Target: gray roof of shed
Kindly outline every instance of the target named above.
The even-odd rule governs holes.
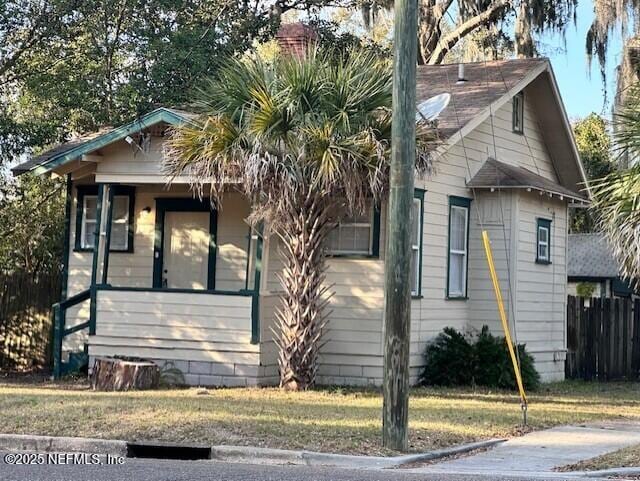
[[[568,234],[568,257],[567,274],[569,278],[573,277],[584,278],[615,278],[619,276],[619,272],[618,265],[613,256],[611,248],[604,237],[601,233],[591,233],[587,234]]]
[[[557,183],[543,177],[523,167],[510,165],[496,160],[492,158],[488,158],[475,175],[467,184],[468,187],[479,188],[496,188],[509,189],[516,188],[537,190],[543,192],[569,197],[580,201],[587,200],[585,196],[570,190]]]

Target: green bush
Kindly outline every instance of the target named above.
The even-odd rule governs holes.
[[[490,387],[515,389],[517,388],[507,344],[504,337],[492,336],[487,326],[483,327],[477,336],[466,336],[452,328],[445,328],[427,347],[425,353],[426,366],[421,379],[424,385],[454,386],[475,385]],[[524,345],[519,345],[518,350],[523,381],[526,389],[531,390],[537,389],[540,382],[539,375],[534,366],[534,359],[526,350]]]
[[[467,385],[473,383],[473,347],[463,335],[454,329],[447,327],[427,346],[425,354],[426,366],[422,378],[424,384],[449,386],[456,385]]]

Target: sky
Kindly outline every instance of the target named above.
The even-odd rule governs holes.
[[[546,35],[541,38],[542,46],[542,53],[550,58],[568,115],[572,119],[583,117],[592,112],[597,113],[609,118],[611,114],[611,105],[615,92],[615,69],[620,61],[622,44],[619,33],[612,35],[607,63],[607,96],[609,103],[604,106],[604,87],[600,73],[598,60],[594,59],[589,70],[585,47],[586,35],[594,16],[593,11],[593,3],[589,0],[579,0],[577,16],[577,25],[568,26],[565,36],[566,48],[561,35]]]

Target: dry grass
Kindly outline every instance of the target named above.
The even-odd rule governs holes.
[[[224,389],[209,390],[203,395],[196,389],[117,393],[99,393],[89,390],[85,383],[48,383],[0,382],[0,411],[3,423],[0,432],[126,439],[153,439],[169,441],[263,446],[349,453],[388,454],[380,445],[381,395],[376,390],[324,389],[300,393],[287,393],[274,388]],[[521,434],[521,414],[517,397],[511,393],[476,390],[419,388],[412,391],[410,410],[410,442],[412,451],[422,451],[475,440]],[[640,384],[588,384],[575,382],[548,385],[531,397],[529,413],[530,430],[557,425],[589,421],[619,419],[640,420],[640,400],[637,394]]]
[[[640,445],[635,445],[610,453],[577,463],[570,465],[564,466],[558,471],[589,471],[609,469],[623,467],[640,467]]]

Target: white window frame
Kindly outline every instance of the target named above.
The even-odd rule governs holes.
[[[467,299],[468,268],[468,252],[469,248],[468,244],[469,236],[469,207],[454,204],[450,203],[449,208],[449,229],[447,269],[447,298],[452,299]],[[465,228],[463,237],[464,243],[464,249],[461,250],[452,248],[453,243],[451,238],[452,234],[452,222],[451,224],[452,212],[457,209],[464,212],[464,224]],[[463,262],[463,268],[462,285],[460,290],[452,291],[451,286],[451,272],[452,266],[451,259],[451,255],[462,256]]]
[[[367,208],[370,209],[369,221],[368,223],[360,222],[346,222],[342,221],[337,224],[334,229],[338,232],[338,243],[340,243],[340,238],[341,230],[345,228],[350,228],[369,227],[369,236],[368,247],[366,251],[353,250],[347,249],[328,249],[328,254],[332,256],[369,256],[373,255],[373,248],[374,222],[375,210],[372,204]]]
[[[418,226],[416,236],[413,240],[411,247],[412,251],[412,262],[413,264],[414,255],[416,255],[418,264],[415,268],[415,277],[413,280],[412,290],[411,292],[412,296],[421,296],[421,282],[421,269],[420,269],[422,260],[421,257],[422,232],[423,212],[423,202],[420,198],[414,197],[412,207],[412,214],[417,204],[418,210],[418,218],[411,220],[418,222]]]
[[[87,222],[90,222],[94,224],[94,231],[98,230],[97,221],[97,200],[98,196],[91,194],[85,194],[82,199],[83,202],[82,209],[80,246],[83,249],[93,249],[95,245],[88,245],[86,242]],[[124,252],[129,249],[130,209],[130,204],[131,200],[129,195],[125,194],[121,195],[113,195],[113,203],[115,204],[116,198],[126,198],[126,207],[124,219],[112,219],[112,226],[115,224],[124,224],[125,226],[124,232],[125,238],[124,247],[113,248],[113,226],[111,230],[112,236],[111,243],[112,245],[110,251],[119,252]],[[96,199],[96,216],[92,219],[87,219],[87,199]]]
[[[94,232],[97,230],[97,195],[84,195],[83,200],[82,213],[80,245],[82,249],[92,249],[95,245],[88,245],[86,241],[87,225],[88,221],[92,222],[94,226],[93,228]],[[87,201],[90,199],[96,200],[96,213],[95,218],[91,219],[87,219]]]
[[[550,240],[551,232],[550,225],[551,225],[550,221],[539,219],[537,223],[536,242],[536,261],[539,263],[550,263],[551,259],[550,244]],[[546,239],[544,242],[541,237],[541,232],[546,232]],[[541,255],[541,247],[544,247],[546,250],[546,256]],[[542,225],[540,222],[543,221],[549,225]]]

